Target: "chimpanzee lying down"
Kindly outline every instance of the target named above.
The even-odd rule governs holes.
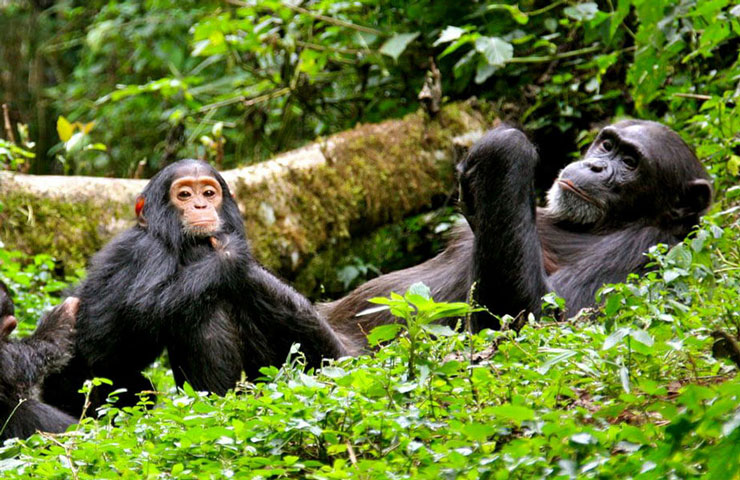
[[[636,120],[624,120],[602,129],[582,160],[564,167],[548,194],[546,208],[536,208],[533,183],[538,151],[521,131],[505,125],[493,129],[474,145],[458,167],[461,207],[467,221],[444,251],[434,258],[414,267],[381,276],[364,284],[343,298],[319,307],[335,330],[355,346],[364,346],[366,333],[376,326],[396,321],[387,311],[356,316],[370,306],[367,299],[387,295],[392,291],[403,293],[415,282],[425,282],[436,301],[466,301],[474,283],[473,298],[493,314],[516,316],[523,312],[540,313],[543,294],[553,291],[565,299],[568,311],[574,314],[582,308],[594,305],[596,292],[603,284],[622,282],[630,272],[643,273],[648,262],[645,252],[658,243],[673,245],[681,241],[697,224],[710,205],[712,190],[707,173],[692,151],[676,133],[659,123]],[[473,319],[473,329],[500,328],[497,318],[487,312],[478,312]]]
[[[17,324],[14,314],[14,307],[7,286],[0,281],[0,443],[6,439],[14,437],[25,438],[38,431],[57,433],[65,431],[70,424],[75,423],[75,419],[59,410],[41,401],[41,385],[46,375],[60,369],[70,358],[73,341],[73,331],[78,304],[78,299],[70,297],[43,318],[33,335],[22,340],[11,340],[7,337],[15,328]]]

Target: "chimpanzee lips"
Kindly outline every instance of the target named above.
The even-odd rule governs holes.
[[[587,194],[581,189],[576,186],[571,180],[565,179],[558,179],[557,181],[560,186],[569,191],[575,194],[579,197],[588,202],[592,204],[597,205],[596,201]]]

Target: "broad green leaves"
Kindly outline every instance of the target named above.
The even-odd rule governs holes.
[[[384,42],[379,51],[383,54],[391,57],[397,61],[401,54],[405,51],[409,44],[419,36],[419,32],[412,33],[396,34],[385,42]]]
[[[299,362],[261,368],[263,380],[239,385],[239,393],[218,397],[196,392],[188,385],[180,392],[172,387],[172,375],[160,364],[149,370],[159,391],[157,408],[101,409],[101,419],[86,418],[71,434],[35,437],[0,449],[0,468],[3,478],[145,478],[149,476],[270,478],[397,478],[438,480],[441,475],[457,478],[497,478],[501,471],[516,478],[733,478],[740,474],[737,446],[740,441],[740,381],[734,374],[736,367],[712,357],[711,329],[733,327],[735,311],[740,311],[740,270],[723,268],[708,269],[701,255],[721,248],[730,263],[740,261],[734,236],[708,224],[675,250],[657,249],[650,253],[659,270],[644,278],[604,289],[608,302],[617,297],[613,311],[562,323],[548,320],[526,324],[520,332],[483,332],[472,336],[431,321],[447,315],[466,316],[471,307],[455,304],[436,304],[428,287],[416,283],[406,293],[375,301],[381,306],[403,314],[398,323],[374,329],[371,342],[384,344],[370,354],[328,363],[315,373],[305,372]],[[41,257],[24,270],[17,259],[0,251],[0,274],[18,293],[25,310],[31,298],[51,300],[40,287],[54,263]],[[688,274],[666,284],[663,271],[681,266]],[[712,282],[711,299],[706,284]]]
[[[500,38],[494,37],[479,37],[475,42],[475,49],[480,53],[481,53],[489,65],[494,66],[502,66],[513,57],[513,46]]]

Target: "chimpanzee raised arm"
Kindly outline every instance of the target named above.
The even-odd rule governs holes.
[[[536,227],[536,208],[534,188],[534,174],[538,159],[536,149],[521,131],[507,126],[501,126],[489,132],[471,148],[467,156],[458,166],[462,210],[474,234],[472,275],[475,283],[473,298],[480,304],[499,314],[507,313],[514,316],[521,312],[539,313],[542,296],[551,290],[544,267],[542,250]],[[474,315],[475,329],[500,328],[497,319],[486,312],[479,312]]]

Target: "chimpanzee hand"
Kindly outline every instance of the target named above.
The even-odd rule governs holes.
[[[534,176],[534,170],[538,160],[536,149],[521,130],[506,125],[502,125],[489,132],[473,146],[464,160],[458,164],[457,169],[460,187],[461,208],[474,232],[478,231],[478,224],[482,217],[495,214],[490,210],[498,208],[514,210],[527,203],[532,191],[532,184]]]
[[[57,306],[42,318],[33,334],[20,342],[33,348],[34,356],[26,358],[28,365],[35,365],[35,373],[40,380],[48,373],[57,371],[66,365],[72,354],[74,343],[76,320],[80,303],[80,299],[76,297],[68,297],[63,303]]]
[[[212,246],[222,259],[227,260],[236,258],[238,253],[239,243],[238,239],[232,234],[220,234],[222,235],[209,237],[210,242]],[[246,251],[246,246],[244,246],[244,247]]]
[[[80,299],[76,297],[67,297],[64,302],[53,309],[46,315],[42,319],[34,335],[40,339],[53,342],[58,344],[64,343],[66,339],[70,339],[74,330],[76,323],[76,319],[80,304]]]

